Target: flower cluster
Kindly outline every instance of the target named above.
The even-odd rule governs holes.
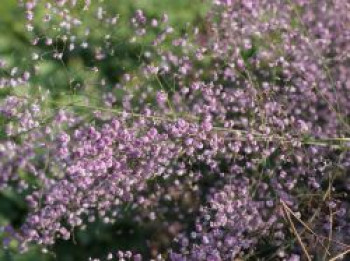
[[[261,258],[293,261],[323,255],[330,258],[346,250],[350,243],[349,166],[350,69],[348,65],[350,46],[350,4],[345,0],[293,1],[259,0],[255,1],[213,1],[213,8],[208,15],[207,29],[191,28],[182,35],[175,34],[165,15],[149,19],[143,11],[137,10],[130,20],[134,33],[128,43],[136,46],[143,41],[151,43],[140,56],[141,64],[135,69],[127,72],[111,87],[112,80],[99,75],[103,88],[101,98],[90,98],[87,88],[79,91],[85,101],[62,103],[49,97],[38,99],[14,94],[1,101],[0,114],[5,120],[5,135],[0,144],[1,188],[6,189],[19,189],[19,194],[24,195],[30,211],[20,229],[6,227],[7,240],[17,239],[23,251],[32,243],[49,247],[61,239],[70,240],[74,232],[99,219],[106,224],[114,224],[127,215],[141,228],[157,224],[156,238],[146,243],[148,251],[135,248],[128,250],[118,249],[105,256],[106,260],[144,260],[233,260],[237,258]],[[103,1],[95,5],[88,1],[82,6],[76,1],[49,1],[43,7],[41,1],[27,0],[25,6],[30,32],[35,28],[36,10],[45,10],[44,21],[58,27],[56,38],[69,45],[72,53],[77,42],[82,40],[81,47],[94,53],[92,64],[97,65],[111,53],[110,35],[103,35],[103,46],[93,46],[95,39],[88,40],[89,31],[73,10],[88,12],[108,26],[116,24],[118,15],[108,15]],[[61,60],[69,59],[69,51],[53,53]],[[46,34],[46,46],[52,46],[52,36]],[[150,29],[159,32],[149,41]],[[54,106],[45,111],[44,104]],[[3,81],[10,88],[17,88]],[[85,36],[78,35],[85,30]]]

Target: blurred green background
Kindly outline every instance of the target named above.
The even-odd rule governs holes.
[[[119,21],[114,28],[103,28],[87,15],[84,16],[84,23],[90,24],[91,32],[89,42],[94,46],[103,46],[105,41],[103,35],[112,34],[109,48],[116,54],[112,57],[104,60],[99,64],[95,64],[92,49],[79,49],[73,52],[64,54],[63,59],[64,63],[43,55],[51,50],[41,41],[35,48],[30,44],[33,38],[25,29],[25,17],[24,10],[18,6],[17,0],[1,0],[0,7],[0,59],[7,63],[6,68],[0,69],[0,77],[6,77],[8,68],[18,67],[20,71],[33,71],[32,53],[38,53],[44,57],[36,62],[36,74],[31,80],[31,88],[9,88],[0,89],[0,98],[12,93],[21,92],[25,89],[25,93],[31,92],[36,93],[38,85],[50,91],[52,99],[59,100],[71,99],[70,95],[79,95],[79,86],[85,85],[89,81],[97,81],[101,79],[107,79],[107,88],[120,82],[124,73],[137,70],[140,65],[140,55],[149,44],[148,39],[152,38],[156,31],[150,31],[144,41],[137,44],[130,44],[127,40],[133,31],[129,21],[136,9],[143,9],[148,17],[160,18],[164,12],[169,15],[169,24],[175,28],[175,35],[180,35],[186,32],[189,26],[205,27],[204,19],[209,6],[202,0],[104,0],[109,13],[119,14]],[[74,240],[59,242],[51,249],[49,254],[42,254],[39,249],[32,247],[29,252],[22,255],[18,254],[14,249],[0,250],[0,261],[20,260],[25,261],[57,260],[68,261],[73,261],[87,260],[88,256],[97,257],[107,254],[109,250],[126,249],[132,246],[144,251],[147,247],[146,242],[148,238],[154,236],[154,227],[140,228],[126,218],[112,226],[101,225],[98,221],[83,231],[76,231]],[[17,227],[22,223],[27,211],[23,200],[3,190],[0,194],[0,224],[2,225],[10,223]],[[37,21],[34,33],[55,37],[55,31]],[[93,74],[85,68],[99,66],[99,74]],[[101,90],[97,88],[91,93],[98,94]],[[74,11],[79,15],[79,10]],[[59,40],[56,44],[60,44]]]

